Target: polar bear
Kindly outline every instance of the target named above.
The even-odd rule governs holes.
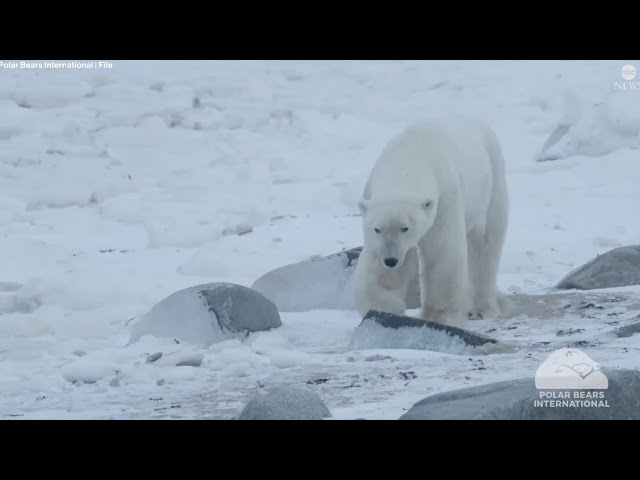
[[[463,326],[468,318],[482,318],[507,312],[509,301],[497,288],[497,276],[508,224],[509,202],[503,155],[497,136],[486,123],[462,117],[425,121],[408,127],[389,142],[374,165],[359,203],[362,220],[364,243],[355,271],[355,297],[357,307],[362,317],[371,309],[404,315],[408,287],[419,270],[421,299],[421,318],[448,325]]]

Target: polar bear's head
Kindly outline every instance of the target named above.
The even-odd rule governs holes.
[[[418,198],[398,196],[363,199],[358,203],[363,218],[364,240],[364,247],[386,268],[397,268],[403,264],[407,253],[410,249],[416,247],[421,238],[429,231],[435,221],[437,210],[437,198]]]

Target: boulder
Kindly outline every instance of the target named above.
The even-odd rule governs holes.
[[[319,309],[334,310],[356,310],[354,295],[354,277],[355,269],[362,247],[357,247],[324,257],[308,260],[285,266],[267,273],[255,281],[251,287],[271,300],[281,312],[300,312]],[[407,298],[407,308],[412,309],[420,307],[420,295],[417,265],[415,279],[411,284]]]
[[[512,351],[513,347],[500,343],[492,338],[466,329],[444,325],[431,321],[427,321],[417,318],[371,310],[365,316],[353,333],[350,344],[351,349],[409,349],[428,350],[460,355],[467,355],[497,353],[506,353]]]
[[[241,420],[320,420],[331,416],[330,412],[319,396],[310,390],[293,387],[282,387],[274,390],[251,401],[243,410],[238,419]]]
[[[556,288],[561,289],[568,289],[589,290],[640,285],[640,245],[620,247],[598,256],[584,265],[573,271],[559,282]]]
[[[640,333],[640,322],[635,323],[618,328],[614,332],[615,336],[619,338],[626,338],[636,334]]]
[[[590,420],[640,420],[640,370],[605,370],[600,371],[609,379],[607,389],[536,389],[534,377],[500,382],[436,394],[416,403],[400,420]]]
[[[173,338],[206,348],[214,343],[243,336],[250,332],[265,331],[281,326],[281,318],[275,305],[261,294],[247,287],[228,283],[213,283],[195,286],[176,292],[155,305],[132,329],[130,343],[137,341],[143,336],[148,335],[164,338]]]

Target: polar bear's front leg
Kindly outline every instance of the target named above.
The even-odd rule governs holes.
[[[467,250],[464,238],[459,242],[449,235],[450,243],[442,249],[434,248],[435,244],[423,239],[420,245],[420,256],[422,269],[421,288],[421,317],[425,320],[429,320],[443,324],[461,327],[466,324],[469,306]],[[463,248],[456,248],[456,243],[461,243]]]
[[[406,310],[406,305],[404,301],[397,292],[389,291],[379,287],[371,286],[363,291],[358,293],[357,298],[357,305],[359,313],[363,318],[370,310],[374,310],[403,316]]]
[[[403,316],[406,310],[406,300],[409,283],[415,274],[416,268],[411,262],[417,263],[416,251],[407,255],[407,259],[403,265],[395,269],[387,269],[380,266],[381,262],[363,250],[356,266],[355,279],[355,297],[357,309],[363,318],[371,310],[376,310]]]

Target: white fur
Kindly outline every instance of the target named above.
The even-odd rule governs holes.
[[[360,206],[363,219],[364,246],[356,268],[356,303],[361,316],[372,309],[404,314],[407,290],[419,261],[421,284],[422,318],[453,325],[463,325],[468,316],[484,317],[504,313],[509,303],[497,289],[496,280],[508,222],[508,195],[503,156],[496,136],[486,124],[461,118],[438,121],[430,121],[411,126],[390,141],[379,157],[369,177]],[[383,263],[385,258],[398,258],[398,266],[390,268]]]

